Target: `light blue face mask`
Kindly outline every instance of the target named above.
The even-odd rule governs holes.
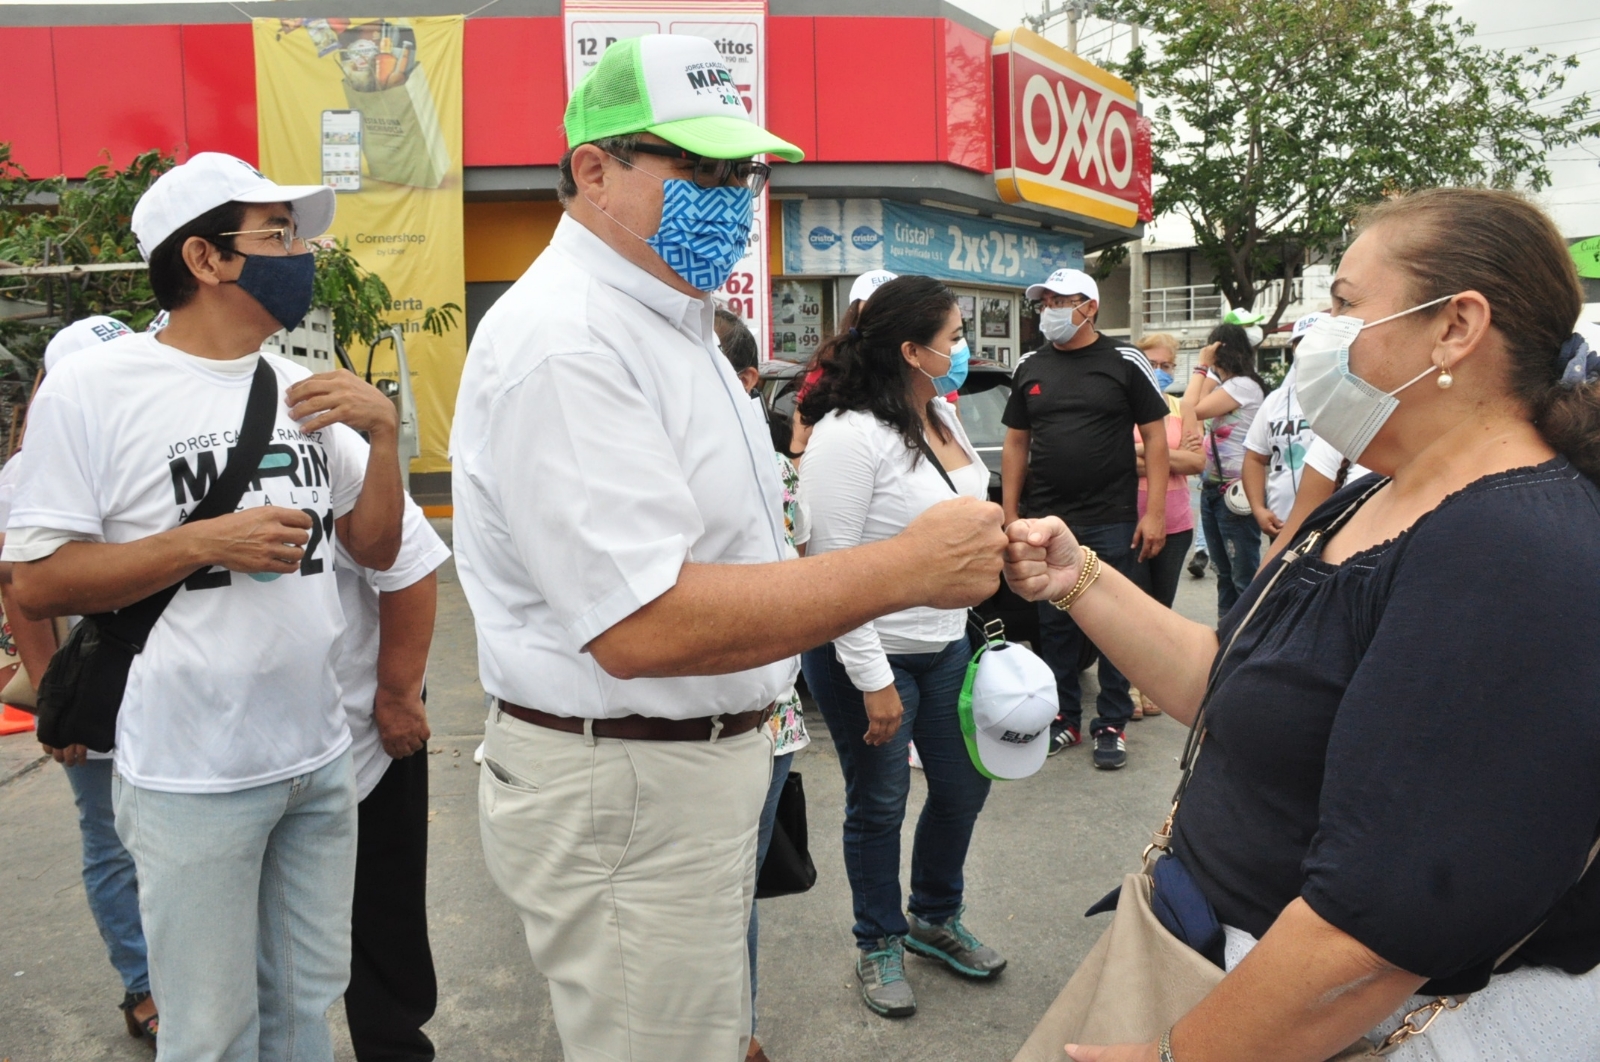
[[[953,346],[947,355],[930,347],[924,348],[950,359],[950,364],[945,373],[936,377],[919,368],[924,374],[929,376],[937,394],[944,395],[957,391],[967,378],[970,358],[970,349],[967,341],[964,337]]]
[[[745,253],[753,220],[753,195],[747,186],[722,186],[706,189],[689,180],[656,178],[663,183],[662,217],[655,235],[643,238],[596,205],[607,216],[653,249],[675,273],[697,290],[709,293],[721,288]]]
[[[1170,388],[1174,380],[1173,376],[1164,369],[1156,368],[1154,371],[1156,382],[1159,390],[1164,393]]]

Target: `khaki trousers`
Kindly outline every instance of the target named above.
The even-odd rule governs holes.
[[[751,1025],[746,929],[753,896],[758,822],[771,771],[771,743],[765,727],[714,743],[592,739],[529,725],[492,709],[487,727],[479,793],[482,843],[491,877],[518,909],[535,966],[548,978],[554,1015],[567,1062],[735,1062],[743,1060]]]

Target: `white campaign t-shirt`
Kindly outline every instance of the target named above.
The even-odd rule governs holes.
[[[1294,393],[1294,375],[1292,366],[1283,383],[1266,397],[1250,426],[1245,441],[1245,449],[1268,458],[1266,497],[1268,507],[1281,520],[1288,518],[1298,491],[1307,451],[1315,438]]]
[[[334,663],[352,740],[351,746],[358,800],[364,800],[381,780],[392,760],[383,750],[374,716],[380,636],[379,617],[379,594],[409,588],[439,567],[451,555],[447,546],[428,523],[420,507],[406,497],[401,548],[395,563],[385,572],[359,566],[341,545],[336,543],[336,577],[346,625]]]
[[[334,573],[334,520],[351,510],[363,484],[368,447],[353,430],[339,424],[307,436],[290,417],[281,390],[311,374],[290,361],[268,353],[220,363],[185,354],[144,333],[106,342],[93,358],[69,359],[46,377],[30,408],[26,464],[12,509],[3,560],[35,560],[72,537],[116,543],[133,541],[175,528],[224,468],[243,417],[256,359],[266,356],[281,385],[274,436],[240,508],[271,504],[304,510],[314,520],[299,573],[250,576],[215,568],[193,574],[170,602],[131,668],[116,730],[116,762],[119,775],[137,787],[173,792],[232,792],[305,774],[334,760],[349,744],[349,735],[333,667],[333,652],[344,624]],[[41,541],[40,528],[57,534],[51,547],[28,546]]]

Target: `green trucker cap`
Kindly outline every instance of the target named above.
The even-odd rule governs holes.
[[[728,67],[709,40],[689,35],[658,34],[620,40],[607,47],[596,66],[577,85],[567,105],[564,122],[568,145],[574,146],[607,137],[648,132],[695,154],[713,158],[739,158],[768,153],[796,163],[803,158],[802,150],[761,128],[750,117]]]

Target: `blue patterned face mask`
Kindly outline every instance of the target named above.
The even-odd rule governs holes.
[[[693,287],[704,292],[714,292],[723,285],[745,252],[753,218],[753,195],[746,186],[724,186],[707,189],[687,180],[664,180],[662,218],[657,233],[645,240],[677,274]]]
[[[709,293],[722,287],[745,252],[753,219],[753,194],[745,185],[703,188],[689,180],[659,178],[663,184],[662,216],[656,234],[648,238],[640,236],[590,200],[591,205],[657,252],[672,270],[695,289]]]

